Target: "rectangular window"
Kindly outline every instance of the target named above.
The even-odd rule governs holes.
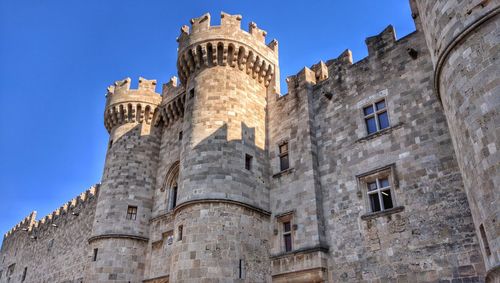
[[[485,230],[483,224],[480,224],[479,229],[480,229],[480,233],[484,247],[486,255],[489,256],[491,255],[491,251],[489,246],[489,242],[488,242]]]
[[[179,133],[178,139],[181,140],[183,139],[183,133],[181,130]]]
[[[253,157],[251,155],[247,154],[245,154],[245,169],[251,171],[252,169],[252,163]]]
[[[244,260],[242,259],[239,260],[238,273],[239,273],[238,276],[239,279],[244,279]]]
[[[285,252],[288,252],[292,250],[292,239],[291,222],[289,221],[285,222],[283,222],[283,236],[284,246]]]
[[[194,98],[194,88],[190,90],[189,93],[189,97],[190,99]]]
[[[109,142],[108,147],[109,149],[112,148],[113,142],[112,138]]]
[[[289,169],[289,160],[288,147],[288,143],[284,143],[279,146],[280,170],[283,171]]]
[[[394,169],[394,165],[390,165],[358,176],[360,185],[364,189],[364,193],[367,199],[367,203],[369,212],[377,212],[395,208],[394,189]]]
[[[94,249],[93,250],[93,258],[92,259],[94,262],[97,261],[98,249],[96,248]]]
[[[381,130],[385,129],[389,127],[389,122],[385,99],[377,102],[363,108],[364,118],[368,134],[372,134]]]
[[[128,206],[126,219],[131,220],[136,220],[137,212],[137,206]]]
[[[372,212],[382,211],[388,209],[393,208],[393,204],[391,194],[391,188],[389,184],[389,180],[387,176],[383,178],[375,178],[375,180],[367,184],[368,191],[368,195],[370,200],[371,208]]]
[[[26,278],[27,272],[27,267],[25,267],[23,271],[22,278],[21,282],[24,282]]]
[[[178,241],[181,241],[183,238],[183,227],[181,224],[178,228]]]
[[[172,187],[171,192],[171,199],[172,197],[171,204],[171,209],[174,209],[176,207],[177,201],[177,193],[178,187],[177,189],[177,184],[176,184]]]

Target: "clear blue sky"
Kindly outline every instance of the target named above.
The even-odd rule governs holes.
[[[347,48],[352,49],[355,62],[366,56],[365,38],[380,33],[389,23],[394,26],[399,38],[414,30],[408,0],[360,0],[356,1],[324,0],[294,1],[262,0],[170,1],[159,0],[139,1],[109,0],[0,0],[0,233],[4,233],[33,210],[38,211],[38,218],[43,217],[100,180],[103,166],[108,135],[103,125],[104,94],[107,86],[115,81],[130,76],[136,86],[138,76],[158,80],[158,86],[176,74],[176,38],[182,25],[188,24],[190,19],[210,11],[213,25],[219,25],[221,11],[243,15],[242,27],[246,29],[250,21],[256,22],[258,26],[268,31],[268,41],[275,37],[280,42],[280,62],[282,81],[287,76],[297,73],[302,67],[336,57]]]

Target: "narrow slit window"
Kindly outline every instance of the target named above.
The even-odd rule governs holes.
[[[183,131],[180,131],[179,134],[178,139],[181,140],[183,139]]]
[[[113,139],[109,140],[108,147],[108,149],[111,149],[113,144],[113,140],[111,140]]]
[[[177,184],[174,184],[174,185],[171,190],[171,194],[172,202],[171,200],[172,206],[171,204],[171,209],[174,209],[176,207],[177,203],[177,198],[178,188]]]
[[[372,134],[379,131],[387,128],[390,126],[388,116],[386,104],[385,100],[381,100],[377,102],[363,108],[363,111],[365,123],[368,134]]]
[[[279,146],[279,152],[280,166],[280,170],[283,171],[289,169],[289,152],[288,143],[284,143]]]
[[[183,238],[183,225],[180,225],[178,228],[178,241],[181,241]]]
[[[93,255],[92,259],[94,262],[97,261],[98,249],[96,248],[94,249],[93,250]]]
[[[283,222],[283,236],[284,246],[285,252],[288,252],[292,250],[292,239],[291,222],[289,221],[285,221],[287,222]]]
[[[488,240],[486,234],[483,224],[480,224],[479,229],[480,229],[480,233],[483,243],[486,255],[489,256],[491,255],[491,252]]]
[[[21,282],[24,282],[26,278],[27,274],[27,267],[25,267],[23,271],[22,278]]]
[[[126,219],[131,220],[136,220],[137,214],[137,206],[128,206]]]
[[[252,170],[252,166],[253,158],[251,155],[247,154],[245,154],[245,169],[250,171]]]
[[[195,93],[194,88],[190,90],[189,93],[189,97],[190,99],[194,98]]]

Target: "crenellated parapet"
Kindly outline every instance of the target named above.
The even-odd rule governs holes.
[[[242,15],[230,15],[225,13],[221,13],[221,26],[210,26],[210,15],[208,13],[200,17],[191,20],[191,32],[188,26],[181,27],[181,34],[178,38],[179,45],[178,58],[177,64],[180,81],[184,86],[192,74],[206,68],[217,66],[228,66],[247,73],[250,77],[267,86],[269,86],[277,74],[276,70],[278,67],[278,44],[276,40],[272,40],[269,44],[265,43],[266,32],[258,27],[254,22],[250,23],[248,32],[240,29]]]
[[[66,215],[71,214],[73,216],[78,215],[79,208],[95,198],[98,193],[99,185],[94,185],[76,197],[66,203],[49,214],[45,216],[39,220],[36,220],[37,213],[35,210],[31,213],[19,223],[10,230],[4,235],[4,240],[7,239],[13,235],[18,231],[22,231],[32,233],[49,226],[57,219]]]
[[[177,77],[173,76],[168,83],[164,84],[162,90],[162,101],[160,106],[154,116],[153,122],[156,127],[162,122],[165,127],[167,127],[176,121],[184,116],[184,105],[186,97],[185,89],[183,86],[179,86],[177,82]]]
[[[123,80],[117,81],[112,85],[108,87],[108,92],[106,96],[106,106],[104,118],[104,122],[106,129],[110,132],[116,126],[127,123],[142,123],[151,124],[153,119],[153,115],[160,103],[162,98],[159,94],[155,92],[156,86],[156,80],[147,80],[141,77],[140,76],[139,81],[138,89],[130,89],[131,79],[127,78]]]
[[[4,234],[4,238],[6,238],[21,230],[26,231],[31,231],[36,221],[36,216],[37,212],[33,211],[26,217],[25,218],[6,233]]]

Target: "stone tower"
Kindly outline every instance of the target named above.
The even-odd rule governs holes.
[[[161,101],[161,96],[155,92],[156,81],[139,78],[139,89],[130,89],[131,79],[127,78],[114,84],[108,88],[104,120],[106,128],[110,134],[109,142],[102,180],[101,190],[99,194],[94,222],[91,236],[89,240],[92,257],[86,282],[106,282],[110,281],[131,282],[141,282],[144,271],[146,248],[149,230],[149,221],[151,213],[160,139],[154,128],[151,124],[154,112]]]
[[[434,67],[434,88],[442,103],[462,175],[477,234],[480,241],[488,279],[500,281],[500,223],[498,217],[500,213],[500,170],[499,163],[500,157],[499,136],[500,110],[499,83],[500,65],[497,58],[500,53],[500,0],[473,1],[425,0],[423,1],[412,1],[413,16],[419,29],[423,29]]]
[[[269,225],[269,182],[268,163],[265,152],[267,131],[266,124],[266,108],[268,95],[275,95],[278,88],[277,78],[278,62],[277,41],[265,44],[266,32],[258,28],[255,23],[250,23],[248,32],[240,29],[241,16],[221,13],[221,26],[210,26],[210,14],[191,20],[191,31],[187,26],[183,27],[179,38],[178,69],[180,80],[186,91],[186,97],[183,130],[184,136],[181,148],[178,204],[175,210],[174,230],[181,244],[174,245],[170,279],[175,282],[190,282],[206,278],[216,280],[232,280],[245,277],[248,282],[267,282],[269,262],[261,259],[268,259]]]

